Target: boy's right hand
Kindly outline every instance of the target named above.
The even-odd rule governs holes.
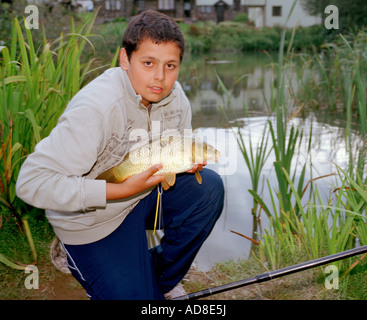
[[[127,198],[145,190],[165,180],[163,175],[153,175],[162,168],[162,164],[158,164],[153,166],[147,170],[139,174],[132,176],[120,184],[108,183],[106,185],[106,200],[115,200],[120,199]]]

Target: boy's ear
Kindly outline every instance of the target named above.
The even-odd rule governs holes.
[[[121,48],[119,54],[119,62],[120,66],[123,70],[127,71],[129,66],[129,60],[127,55],[126,50],[125,48]]]

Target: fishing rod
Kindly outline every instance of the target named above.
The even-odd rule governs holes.
[[[260,274],[253,277],[216,287],[207,289],[186,295],[180,296],[171,300],[190,300],[202,298],[212,295],[242,287],[256,283],[259,283],[267,281],[290,274],[298,272],[319,266],[339,260],[347,258],[363,253],[367,252],[367,245],[366,245],[324,257],[302,263],[280,269]]]

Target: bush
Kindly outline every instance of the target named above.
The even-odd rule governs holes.
[[[234,19],[235,22],[242,23],[247,23],[249,20],[248,15],[245,13],[240,13],[236,15]]]
[[[242,51],[248,51],[253,50],[257,51],[262,50],[269,50],[273,48],[273,43],[271,39],[261,36],[256,36],[252,37],[247,37],[242,41],[241,48]]]
[[[315,26],[305,27],[301,27],[297,28],[294,40],[294,48],[298,50],[309,50],[314,46],[318,48],[325,42],[324,32],[324,28],[316,25]],[[291,35],[291,31],[288,31],[287,38],[290,39]]]
[[[210,51],[257,51],[261,50],[274,51],[278,51],[281,39],[282,27],[277,27],[257,29],[237,20],[245,19],[239,14],[236,21],[226,21],[216,24],[213,22],[202,22],[193,24],[188,28],[183,29],[187,45],[187,52],[198,53],[202,53]],[[310,50],[314,47],[319,48],[325,40],[325,33],[322,27],[317,25],[308,27],[300,27],[296,29],[293,46],[294,50]],[[286,48],[292,36],[293,29],[288,29],[286,34],[285,45]]]

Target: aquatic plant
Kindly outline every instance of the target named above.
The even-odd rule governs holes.
[[[325,109],[335,112],[347,112],[348,121],[347,134],[349,133],[350,125],[353,121],[359,124],[358,128],[361,132],[365,139],[367,132],[367,107],[366,103],[367,73],[367,58],[365,54],[367,47],[367,32],[363,29],[356,35],[341,35],[336,39],[334,43],[325,43],[322,47],[321,52],[295,54],[293,59],[297,60],[297,68],[295,68],[298,84],[295,90],[298,99],[303,101],[307,107]]]
[[[17,18],[13,19],[11,47],[0,46],[0,137],[1,141],[0,160],[0,206],[2,210],[0,217],[9,211],[26,235],[35,261],[38,259],[29,226],[28,219],[37,213],[37,209],[27,205],[15,195],[15,186],[20,167],[26,156],[32,152],[36,144],[52,130],[68,102],[77,91],[83,86],[91,65],[92,59],[83,64],[81,60],[86,44],[93,46],[89,39],[95,16],[76,27],[72,20],[70,33],[63,35],[51,42],[47,41],[45,32],[43,29],[43,42],[36,48],[30,29],[24,28]],[[24,269],[23,265],[13,262],[1,254],[0,261],[12,267]],[[116,62],[116,57],[112,63]]]
[[[284,128],[283,109],[278,107],[285,104],[278,104],[284,100],[278,95],[283,95],[285,88],[283,78],[285,74],[283,71],[290,62],[283,62],[281,52],[277,68],[278,76],[277,99],[272,100],[277,112],[276,125],[277,139],[275,139],[275,129],[271,128],[274,150],[277,156],[277,160],[274,164],[279,187],[278,195],[274,196],[273,189],[268,180],[268,186],[272,201],[271,209],[257,195],[257,199],[270,218],[270,225],[268,230],[263,234],[260,242],[259,257],[268,263],[268,268],[278,268],[282,261],[282,254],[296,254],[300,252],[306,253],[310,260],[326,254],[331,254],[349,249],[356,245],[366,244],[366,220],[367,180],[365,176],[365,144],[361,146],[355,163],[352,152],[351,139],[352,108],[353,104],[358,106],[362,139],[366,140],[365,127],[365,83],[361,77],[359,60],[356,56],[357,52],[348,52],[355,60],[348,62],[353,67],[348,79],[339,86],[324,81],[327,100],[330,104],[336,102],[331,100],[337,97],[336,93],[343,85],[345,97],[347,117],[346,132],[346,147],[349,154],[349,161],[348,172],[336,165],[336,186],[326,204],[323,203],[315,186],[307,203],[303,204],[301,200],[304,193],[300,187],[304,177],[304,170],[302,170],[301,178],[297,189],[289,170],[289,161],[293,160],[294,152],[292,141],[297,140],[297,131],[292,127],[289,134],[289,140],[287,149],[284,144],[286,134]],[[339,269],[344,269],[346,274],[357,264],[358,260],[351,264],[351,260],[336,263]],[[320,68],[321,81],[326,79],[326,68],[319,58],[317,62]],[[298,89],[297,94],[306,90],[306,95],[313,91],[303,86]],[[305,71],[311,64],[307,64],[301,71]],[[334,60],[333,67],[340,63]],[[352,47],[345,42],[349,51]],[[343,70],[338,67],[337,73]],[[311,135],[310,134],[309,147],[311,143]],[[355,96],[357,89],[359,93]],[[276,202],[280,203],[278,208]]]
[[[330,174],[335,176],[336,185],[328,200],[324,203],[317,188],[313,183],[316,179],[322,179],[330,175],[312,178],[306,183],[306,165],[310,165],[310,171],[312,176],[312,162],[310,153],[312,141],[312,128],[308,139],[305,164],[300,168],[296,162],[299,148],[303,138],[303,133],[297,129],[291,121],[293,117],[298,116],[305,105],[299,103],[301,95],[311,98],[312,90],[306,86],[293,87],[288,71],[296,66],[292,46],[295,30],[288,42],[288,48],[284,50],[286,34],[283,30],[277,64],[273,62],[274,80],[271,86],[271,95],[267,104],[273,115],[268,122],[271,139],[271,147],[276,159],[273,165],[276,175],[276,183],[267,180],[271,201],[270,205],[264,202],[257,190],[249,190],[254,199],[269,218],[269,227],[260,235],[261,240],[256,254],[268,269],[279,268],[284,259],[285,254],[295,255],[301,253],[312,259],[350,249],[359,242],[365,244],[367,231],[366,222],[366,190],[367,180],[365,176],[365,149],[362,145],[356,164],[350,146],[347,152],[351,155],[347,172],[335,164],[336,172]],[[336,79],[338,85],[325,81],[327,77],[326,66],[321,58],[315,61],[321,72],[320,80],[323,84],[312,78],[313,84],[325,88],[328,103],[334,104],[339,98],[336,92],[342,88],[345,97],[347,116],[346,147],[351,144],[351,136],[352,106],[357,104],[360,118],[362,136],[365,137],[365,87],[358,59],[348,65],[353,67],[347,80]],[[254,164],[254,149],[251,142],[244,149],[245,143],[239,134],[238,144],[250,172],[255,173],[257,168]],[[302,73],[311,74],[314,70],[315,64],[309,61],[307,55],[302,54],[302,59],[307,62],[302,68]],[[348,271],[351,267],[351,261],[338,262],[338,267]],[[262,150],[256,150],[256,158],[262,159],[266,148],[261,144]],[[226,97],[226,101],[230,101],[229,91],[225,89],[219,79],[217,79]],[[303,199],[307,188],[311,189],[308,199]],[[340,72],[347,70],[339,68],[340,60],[334,62]],[[349,51],[344,53],[355,57],[357,53],[350,53],[351,48],[347,46]],[[311,77],[299,77],[304,81],[310,81]],[[296,171],[300,173],[296,185]],[[267,139],[264,130],[263,141]]]

